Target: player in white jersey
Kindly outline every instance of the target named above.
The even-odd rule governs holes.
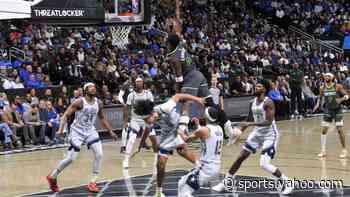
[[[266,94],[270,88],[270,83],[266,80],[261,80],[255,87],[256,96],[251,105],[249,114],[248,119],[251,119],[252,116],[255,121],[242,123],[241,124],[243,132],[247,127],[254,126],[253,130],[248,137],[244,146],[239,156],[235,162],[234,162],[224,180],[220,183],[212,188],[213,190],[218,191],[222,191],[234,185],[224,185],[233,182],[236,173],[242,164],[250,155],[252,153],[254,154],[257,150],[261,148],[262,150],[260,158],[260,164],[261,168],[268,172],[272,174],[277,181],[285,181],[282,183],[287,183],[288,177],[285,176],[278,168],[271,164],[271,159],[273,159],[276,151],[279,135],[276,125],[274,117],[275,117],[275,109],[273,101],[270,98],[266,97]],[[291,193],[293,189],[293,185],[285,184],[282,188],[278,188],[282,194],[287,194]]]
[[[92,177],[88,187],[89,191],[94,192],[99,192],[99,189],[96,183],[101,167],[103,154],[101,141],[95,127],[96,117],[100,119],[102,125],[107,129],[114,140],[118,139],[116,135],[113,131],[105,117],[102,109],[103,105],[96,97],[96,86],[92,83],[86,83],[84,87],[85,96],[74,101],[65,112],[61,119],[58,133],[62,135],[67,119],[75,112],[75,119],[71,126],[71,130],[69,136],[70,145],[64,159],[59,163],[58,167],[47,176],[47,181],[49,182],[50,188],[53,192],[60,192],[57,183],[57,176],[78,157],[82,143],[86,143],[89,149],[91,148],[94,155],[94,159]]]
[[[166,103],[153,107],[153,103],[148,102],[138,103],[136,108],[137,114],[142,114],[147,117],[144,119],[147,124],[153,124],[156,122],[160,126],[161,130],[160,136],[157,140],[158,157],[157,160],[157,189],[156,196],[162,197],[164,195],[162,191],[162,187],[165,174],[165,168],[168,160],[168,156],[172,154],[175,149],[180,155],[189,161],[194,164],[198,164],[195,155],[189,151],[186,144],[179,134],[179,133],[184,131],[181,124],[180,119],[180,114],[176,108],[177,103],[184,101],[194,101],[198,103],[204,107],[205,102],[204,99],[186,94],[177,94],[169,99]],[[142,143],[147,136],[148,136],[148,132],[146,132],[141,141]]]
[[[141,116],[135,113],[134,108],[137,103],[141,101],[145,101],[147,100],[151,102],[154,102],[154,100],[152,92],[144,89],[144,83],[142,78],[137,78],[135,81],[135,90],[130,93],[127,98],[127,104],[130,114],[130,120],[128,128],[128,138],[126,146],[125,157],[123,163],[123,168],[128,168],[129,166],[129,160],[132,153],[133,146],[139,132],[143,132],[148,129],[152,131],[152,129],[151,125],[145,124],[144,117]],[[125,118],[128,119],[128,117]],[[153,137],[153,132],[152,135]]]
[[[210,183],[217,178],[219,178],[220,172],[221,158],[221,154],[223,142],[223,131],[220,125],[216,124],[217,120],[218,122],[219,114],[218,110],[212,107],[207,107],[205,110],[204,116],[206,124],[202,126],[199,125],[199,120],[195,121],[198,129],[188,136],[182,133],[180,133],[185,142],[188,143],[197,139],[200,139],[201,145],[201,151],[200,164],[190,172],[186,175],[181,178],[178,183],[178,197],[192,197],[192,193],[197,190],[201,187],[205,187],[210,186]]]

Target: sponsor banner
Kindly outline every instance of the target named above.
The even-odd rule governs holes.
[[[39,20],[56,19],[65,20],[68,22],[69,19],[84,19],[89,20],[87,19],[100,20],[104,20],[104,13],[103,9],[95,8],[58,8],[36,7],[32,7],[32,18],[35,20]]]

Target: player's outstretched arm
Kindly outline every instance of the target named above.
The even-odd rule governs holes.
[[[201,98],[187,94],[183,94],[179,93],[181,94],[177,94],[172,97],[173,100],[177,103],[181,101],[194,101],[202,105],[203,106],[205,106],[205,100],[202,98]]]
[[[62,135],[63,133],[64,128],[67,120],[68,118],[69,117],[82,107],[82,103],[81,99],[76,99],[67,109],[64,113],[60,120],[60,123],[59,128],[57,132],[57,133]]]
[[[113,140],[117,140],[117,136],[113,131],[113,130],[109,123],[105,117],[103,110],[103,104],[101,103],[99,103],[100,108],[99,106],[98,116],[103,127],[107,129],[108,130],[110,134],[113,139]]]

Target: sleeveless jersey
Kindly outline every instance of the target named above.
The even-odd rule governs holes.
[[[137,103],[138,102],[144,100],[151,100],[149,101],[154,102],[153,94],[148,90],[144,90],[142,93],[138,93],[135,91],[133,91],[128,95],[127,102],[126,104],[130,106],[131,106],[131,119],[142,119],[144,118],[138,115],[134,112],[134,107]]]
[[[177,135],[177,131],[179,119],[180,117],[180,113],[178,113],[176,107],[176,103],[170,99],[169,101],[163,104],[159,105],[154,108],[159,114],[159,118],[157,122],[161,129],[160,137],[160,141],[169,137]]]
[[[97,98],[95,98],[95,100],[92,104],[87,102],[85,98],[81,98],[82,104],[82,108],[79,110],[75,112],[75,118],[73,124],[72,122],[72,127],[73,127],[80,130],[81,129],[84,131],[94,130],[95,128],[95,124],[97,116],[99,109],[99,103]]]
[[[193,64],[191,56],[186,50],[184,46],[184,43],[180,43],[174,51],[170,52],[167,56],[167,58],[168,60],[173,59],[181,61],[182,65],[182,70],[184,75],[192,70],[196,69],[195,68]]]
[[[213,125],[209,124],[206,126],[209,130],[209,136],[206,140],[201,140],[201,148],[202,146],[200,161],[204,163],[213,163],[220,164],[221,162],[221,154],[223,143],[223,132],[222,128],[218,125]]]
[[[328,85],[324,84],[323,89],[323,94],[325,101],[324,105],[327,111],[328,110],[335,110],[340,109],[340,103],[339,105],[336,101],[336,98],[340,98],[341,96],[336,90],[336,84],[335,82],[332,86],[328,87],[326,86]]]
[[[258,103],[258,100],[259,99],[255,98],[252,104],[251,109],[253,116],[255,124],[256,123],[261,123],[265,121],[266,121],[266,113],[264,107],[264,105],[268,99],[268,97],[265,97],[264,101],[263,99],[263,102]],[[276,130],[276,124],[274,119],[271,126],[263,127],[256,127],[256,129],[262,133],[266,133],[272,130]]]

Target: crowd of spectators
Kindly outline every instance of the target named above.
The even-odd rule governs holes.
[[[350,33],[350,2],[346,0],[307,0],[309,1],[301,0],[283,0],[279,1],[273,0],[263,0],[261,1],[255,1],[255,4],[262,10],[267,13],[273,14],[278,18],[285,21],[287,17],[295,26],[300,27],[309,33],[314,34],[320,36],[329,36],[336,33],[341,32],[347,35]]]
[[[170,5],[172,1],[154,1],[153,7],[156,19],[154,27],[146,33],[137,27],[129,35],[128,50],[122,50],[112,45],[112,37],[108,27],[60,28],[41,24],[32,25],[25,22],[18,23],[2,23],[0,31],[0,73],[3,79],[2,87],[6,91],[19,88],[31,89],[25,97],[15,96],[14,101],[8,101],[4,92],[0,98],[1,116],[0,128],[9,127],[10,129],[0,129],[6,134],[2,137],[5,144],[11,141],[16,145],[16,136],[21,140],[23,145],[32,144],[54,144],[58,142],[54,134],[57,129],[59,117],[73,100],[81,96],[82,92],[78,87],[69,92],[67,86],[79,87],[83,82],[94,81],[100,88],[99,96],[105,104],[119,104],[118,92],[131,84],[138,77],[143,77],[146,85],[152,92],[156,100],[164,100],[174,93],[174,76],[166,59],[166,45],[160,30],[164,31],[174,13],[174,5]],[[268,94],[275,102],[278,109],[278,116],[287,118],[295,113],[310,113],[317,98],[319,85],[323,82],[322,73],[333,72],[339,82],[350,88],[350,77],[347,72],[350,67],[350,59],[331,51],[321,51],[313,48],[296,35],[269,23],[267,19],[258,16],[245,5],[244,1],[209,1],[204,5],[197,4],[192,0],[183,2],[182,11],[183,36],[186,42],[186,48],[192,56],[192,61],[209,81],[217,81],[217,87],[225,98],[235,96],[252,95],[258,79],[263,76],[271,77],[272,90]],[[315,16],[325,16],[316,14],[315,10],[335,10],[344,16],[342,11],[347,5],[326,7],[328,1],[266,1],[260,1],[275,9],[283,9],[285,14],[296,18],[294,12],[301,14],[303,9],[310,10],[312,21],[316,21]],[[15,47],[25,52],[25,58],[9,62],[8,47]],[[305,23],[307,29],[311,23],[307,15],[298,23]],[[54,86],[61,87],[59,92],[54,95],[50,89]],[[36,95],[36,89],[45,89],[42,95]],[[298,104],[290,107],[291,101],[296,100]],[[295,74],[293,68],[303,72]]]

